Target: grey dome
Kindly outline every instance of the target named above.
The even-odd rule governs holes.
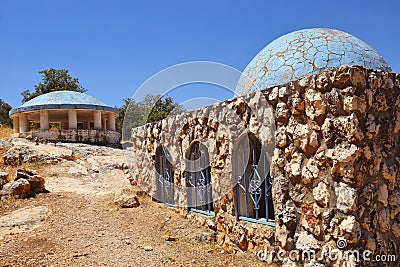
[[[285,35],[275,40],[262,49],[248,65],[245,69],[243,73],[249,77],[251,81],[250,83],[243,78],[240,80],[236,89],[236,93],[241,94],[257,89],[253,84],[253,82],[261,89],[268,88],[294,80],[306,75],[319,73],[330,68],[338,67],[342,65],[358,65],[373,69],[379,69],[388,72],[392,71],[389,66],[377,51],[361,40],[347,33],[338,30],[319,28],[296,31]]]
[[[80,109],[101,110],[108,111],[116,113],[117,110],[107,105],[101,101],[87,94],[73,91],[56,91],[52,92],[38,96],[25,103],[17,108],[11,110],[9,114],[11,115],[17,113],[37,110],[52,109]]]

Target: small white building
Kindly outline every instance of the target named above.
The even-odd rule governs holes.
[[[42,138],[51,141],[83,142],[94,143],[119,143],[120,139],[120,134],[116,130],[116,120],[118,114],[116,109],[107,105],[101,101],[93,97],[86,94],[73,91],[57,91],[44,94],[30,100],[17,108],[12,109],[9,114],[14,126],[13,128],[15,137],[22,137],[30,135],[34,137]],[[31,122],[37,123],[40,125],[37,130],[31,128]],[[56,123],[57,127],[50,128],[50,123]]]

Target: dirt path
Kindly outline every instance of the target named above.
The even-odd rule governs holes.
[[[215,244],[213,231],[199,226],[178,214],[174,209],[152,201],[147,197],[140,197],[141,204],[138,208],[121,209],[112,202],[113,196],[109,191],[110,185],[114,184],[113,179],[125,179],[122,172],[111,171],[112,175],[107,176],[108,168],[91,171],[94,163],[90,159],[77,163],[64,161],[58,165],[40,167],[39,173],[44,176],[51,192],[46,194],[39,194],[34,198],[16,201],[0,206],[0,213],[2,217],[24,207],[44,207],[51,211],[42,223],[32,230],[17,233],[18,226],[8,233],[0,236],[0,266],[264,266],[257,259],[254,253],[246,253],[228,254]],[[126,185],[124,180],[115,184],[121,187]],[[95,195],[88,192],[95,189]]]

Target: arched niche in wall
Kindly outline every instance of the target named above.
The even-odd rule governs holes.
[[[213,209],[212,189],[211,170],[208,150],[206,146],[197,141],[196,141],[191,144],[189,149],[186,155],[186,180],[188,192],[188,205],[191,211],[202,213],[208,215],[214,215]]]
[[[167,156],[169,151],[164,148],[159,147],[156,152],[155,164],[156,166],[156,173],[157,195],[157,199],[162,202],[169,205],[174,205],[174,170],[172,165]]]
[[[233,174],[233,178],[236,179],[236,185],[234,190],[235,194],[235,202],[238,219],[248,221],[270,225],[274,225],[274,217],[275,219],[272,197],[272,180],[270,174],[270,166],[268,160],[267,154],[260,141],[253,133],[246,133],[238,139],[233,150]]]

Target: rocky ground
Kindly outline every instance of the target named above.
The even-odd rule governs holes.
[[[0,162],[0,170],[10,173],[8,179],[13,179],[13,173],[22,168],[35,169],[39,176],[45,179],[45,187],[50,193],[35,193],[33,197],[20,199],[16,196],[4,198],[0,203],[0,266],[223,266],[264,266],[257,259],[255,252],[249,253],[238,252],[229,254],[216,245],[214,232],[206,227],[198,225],[187,219],[174,209],[153,201],[147,195],[139,194],[133,198],[119,195],[121,202],[133,201],[133,208],[122,208],[114,202],[115,193],[124,188],[131,188],[128,179],[129,171],[125,161],[123,150],[79,144],[37,144],[21,139],[7,140],[0,140],[0,155],[8,165]],[[136,188],[130,193],[141,193]]]

